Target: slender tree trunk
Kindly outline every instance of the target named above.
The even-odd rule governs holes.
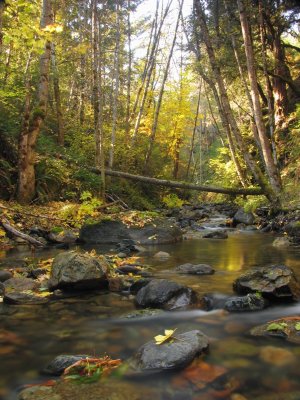
[[[52,42],[52,52],[51,56],[53,73],[53,82],[54,94],[56,109],[57,121],[58,131],[57,140],[59,145],[63,147],[64,145],[64,130],[63,115],[61,101],[60,83],[59,78],[59,72],[57,67],[56,56],[55,46]]]
[[[273,158],[271,146],[266,134],[266,130],[264,125],[261,107],[259,99],[259,95],[255,67],[254,57],[251,34],[245,9],[242,0],[237,0],[240,16],[242,30],[245,47],[248,73],[251,89],[251,94],[254,111],[254,115],[262,150],[263,155],[270,183],[274,192],[279,195],[281,188],[280,177]]]
[[[5,5],[5,1],[1,0],[3,1],[0,0],[0,57],[2,53],[3,39],[3,17]]]
[[[40,78],[38,90],[38,107],[33,111],[30,125],[26,134],[21,133],[19,149],[18,187],[18,200],[22,203],[29,203],[34,198],[35,192],[35,171],[34,167],[35,163],[35,148],[37,139],[42,125],[46,115],[48,98],[49,84],[49,73],[51,57],[51,43],[46,40],[45,48],[43,53],[40,58]],[[41,27],[42,29],[54,23],[52,4],[51,0],[43,0],[43,4],[41,20]]]
[[[118,104],[119,90],[119,75],[120,53],[120,5],[118,0],[116,8],[116,40],[114,58],[114,63],[115,67],[114,74],[114,79],[113,102],[112,124],[111,141],[109,155],[109,168],[113,169],[114,155],[115,141],[116,137],[117,121]]]
[[[268,73],[267,62],[267,56],[265,31],[263,13],[264,8],[263,5],[262,0],[259,0],[258,6],[259,8],[259,19],[260,35],[262,50],[261,49],[263,65],[263,70],[266,83],[267,93],[268,115],[269,127],[270,137],[272,148],[272,153],[274,158],[274,162],[277,167],[277,155],[276,148],[274,140],[274,132],[275,128],[274,123],[274,99],[272,89],[272,87]]]
[[[130,129],[130,114],[131,92],[131,87],[132,65],[132,59],[131,38],[131,29],[130,8],[131,0],[127,0],[127,28],[128,50],[128,59],[127,80],[127,85],[126,106],[126,142],[129,143]]]
[[[94,121],[95,149],[95,162],[96,166],[101,170],[101,194],[104,198],[105,188],[104,159],[103,140],[103,129],[101,99],[102,96],[101,91],[101,65],[99,59],[101,59],[101,55],[99,53],[101,49],[99,43],[100,34],[100,30],[98,18],[98,12],[97,8],[98,0],[92,0],[92,58],[93,80],[93,99]]]
[[[156,133],[158,124],[158,120],[161,106],[164,92],[165,84],[167,80],[169,72],[170,65],[176,41],[177,35],[183,4],[183,0],[181,0],[179,7],[179,11],[176,23],[173,40],[171,46],[168,57],[167,62],[162,80],[161,86],[154,114],[154,118],[151,130],[151,134],[149,140],[149,146],[146,154],[145,161],[145,167],[144,165],[145,171],[148,167],[149,159],[150,159],[152,152],[155,140]]]
[[[9,72],[11,59],[13,46],[13,42],[11,41],[8,48],[7,53],[5,64],[5,71],[3,79],[3,86],[5,86],[7,82],[9,76]]]
[[[145,83],[144,91],[141,102],[136,120],[133,134],[132,139],[132,144],[135,143],[140,124],[141,119],[143,114],[146,100],[151,79],[151,76],[155,66],[157,51],[158,53],[158,46],[160,41],[162,29],[165,20],[169,12],[170,7],[172,3],[172,0],[170,0],[167,4],[162,17],[156,31],[153,41],[152,47],[150,53],[149,60],[149,64],[146,76]]]
[[[199,112],[201,96],[202,80],[201,80],[200,84],[196,111],[194,121],[192,136],[191,141],[189,156],[187,168],[186,173],[186,179],[188,180],[193,153],[194,151],[195,137],[198,121]]]

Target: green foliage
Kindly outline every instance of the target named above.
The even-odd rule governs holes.
[[[288,324],[284,322],[277,322],[279,323],[273,322],[268,325],[266,329],[268,330],[266,331],[284,331],[288,326]]]
[[[295,327],[295,330],[300,331],[300,322],[297,322],[294,327]]]
[[[179,198],[175,193],[170,193],[172,194],[165,195],[162,200],[162,201],[166,207],[171,209],[174,208],[181,208],[184,203],[184,201]]]
[[[256,209],[260,207],[265,206],[268,204],[266,197],[261,195],[262,196],[248,196],[245,198],[240,198],[242,197],[237,198],[236,203],[242,207],[243,207],[245,212],[255,212]]]

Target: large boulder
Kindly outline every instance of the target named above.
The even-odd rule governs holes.
[[[50,232],[47,238],[50,242],[62,244],[62,243],[67,244],[71,244],[76,242],[77,240],[77,235],[73,232],[74,231],[61,229],[62,230],[55,231],[55,230]]]
[[[137,306],[145,308],[159,308],[168,310],[172,310],[176,309],[185,308],[192,305],[196,303],[197,297],[196,293],[191,289],[175,282],[169,281],[165,279],[152,279],[147,285],[143,287],[138,291],[135,299]]]
[[[241,207],[235,214],[233,218],[233,226],[235,226],[241,223],[247,225],[253,225],[255,219],[254,215],[250,212],[245,212]]]
[[[4,303],[14,305],[38,305],[47,303],[49,301],[46,297],[35,295],[34,293],[18,292],[9,292],[5,294],[3,299]]]
[[[215,271],[210,265],[204,264],[196,264],[186,263],[176,267],[176,269],[175,270],[181,274],[198,275],[210,275],[214,273]]]
[[[278,299],[297,300],[300,296],[300,286],[292,270],[288,267],[284,265],[271,265],[273,266],[256,267],[249,270],[242,275],[234,282],[233,287],[238,294],[243,294],[259,292],[264,296]]]
[[[73,251],[68,252],[64,252],[55,257],[52,266],[49,284],[50,289],[54,290],[58,288],[67,289],[94,289],[103,287],[107,282],[106,275],[109,265],[105,257],[94,257],[88,254],[84,254]]]
[[[11,278],[13,277],[13,275],[10,271],[4,270],[0,270],[0,282],[2,282],[6,281]]]
[[[103,221],[96,223],[83,226],[80,231],[79,240],[86,243],[103,244],[115,244],[121,242],[125,239],[131,239],[142,245],[161,244],[175,243],[182,240],[182,233],[180,229],[167,219],[157,219],[141,228],[137,227],[128,227],[120,221]]]
[[[182,368],[192,362],[194,358],[202,353],[208,348],[209,342],[208,338],[200,330],[196,330],[180,334],[174,334],[174,338],[158,346],[155,341],[151,341],[142,346],[137,352],[132,361],[132,366],[139,371],[153,371],[168,370]]]

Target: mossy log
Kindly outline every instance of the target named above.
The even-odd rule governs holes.
[[[111,176],[127,179],[139,182],[146,183],[153,185],[182,189],[191,190],[232,195],[259,195],[264,194],[261,188],[223,188],[211,186],[206,186],[198,185],[191,183],[182,182],[160,179],[131,174],[129,173],[111,170],[106,169],[105,172],[106,175]],[[93,167],[92,171],[100,175],[100,170]]]

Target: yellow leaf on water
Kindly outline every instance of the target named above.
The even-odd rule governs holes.
[[[155,340],[157,345],[160,345],[168,341],[173,338],[173,335],[177,328],[173,330],[165,330],[165,335],[158,335],[154,337]]]

